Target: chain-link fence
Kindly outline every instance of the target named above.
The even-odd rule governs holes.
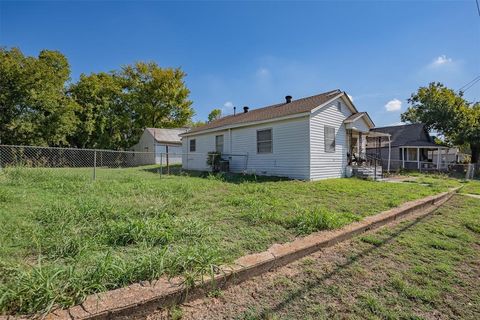
[[[220,154],[215,152],[205,153],[153,152],[123,151],[92,149],[29,146],[9,145],[0,145],[0,169],[10,167],[45,168],[75,168],[92,175],[92,179],[96,179],[99,173],[112,172],[105,169],[115,169],[141,167],[146,170],[157,173],[161,176],[165,174],[182,174],[189,170],[202,171],[245,172],[248,156],[239,154]]]
[[[480,178],[480,165],[476,164],[450,162],[444,161],[435,162],[429,161],[408,161],[389,159],[381,159],[382,166],[385,171],[389,169],[390,173],[395,173],[403,171],[416,171],[424,173],[434,173],[436,172],[448,174],[457,178],[472,179]]]

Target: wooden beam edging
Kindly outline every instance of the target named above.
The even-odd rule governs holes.
[[[124,319],[142,316],[161,308],[202,297],[210,290],[214,288],[224,288],[237,284],[275,268],[280,267],[327,247],[352,238],[369,230],[373,230],[411,214],[418,213],[422,216],[428,215],[453,196],[461,188],[459,187],[444,193],[405,203],[400,206],[366,218],[361,221],[350,224],[340,229],[329,231],[320,231],[284,244],[274,244],[266,251],[241,257],[235,261],[233,265],[221,267],[219,273],[202,281],[198,281],[194,288],[186,288],[181,277],[171,279],[161,278],[157,281],[136,283],[125,287],[101,293],[90,295],[82,304],[66,309],[54,310],[43,319],[54,320],[89,320]],[[0,320],[12,320],[27,319],[26,317],[6,316],[0,316]]]

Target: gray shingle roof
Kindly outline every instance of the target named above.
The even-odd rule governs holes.
[[[391,135],[391,147],[408,146],[426,146],[424,147],[433,146],[438,146],[433,140],[426,129],[424,124],[418,123],[416,124],[411,124],[392,126],[384,127],[380,127],[372,129],[372,131],[387,133]]]
[[[308,112],[342,93],[342,91],[337,89],[320,94],[304,98],[293,100],[289,103],[282,103],[252,110],[246,113],[238,113],[235,115],[229,115],[213,121],[202,126],[191,129],[188,133],[194,133],[230,125],[266,120],[307,112]]]
[[[146,128],[146,129],[154,138],[157,142],[159,142],[181,144],[181,139],[180,134],[185,132],[189,129],[187,128],[174,128],[170,129],[162,128]]]

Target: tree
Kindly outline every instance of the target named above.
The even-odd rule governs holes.
[[[208,122],[211,122],[220,118],[222,114],[222,111],[219,109],[214,109],[209,113],[208,118]]]
[[[472,156],[472,163],[479,163],[480,149],[480,103],[475,104],[467,102],[463,97],[463,92],[458,93],[440,83],[430,83],[428,87],[420,87],[417,92],[412,94],[408,101],[411,105],[406,112],[401,115],[402,121],[408,121],[414,123],[422,123],[426,124],[427,128],[435,130],[443,134],[448,142],[458,145],[468,144],[470,148]]]
[[[186,75],[180,68],[162,68],[153,62],[138,62],[131,66],[125,66],[117,75],[124,80],[125,88],[129,102],[134,107],[134,120],[138,127],[180,127],[185,125],[195,113],[191,107],[192,102],[188,98],[190,92],[186,86],[183,79]]]
[[[71,144],[78,147],[85,148],[122,149],[126,148],[135,143],[142,129],[136,127],[132,120],[133,111],[127,101],[127,93],[124,92],[124,81],[113,73],[102,73],[86,75],[82,74],[78,82],[72,85],[69,90],[70,94],[80,107],[77,113],[77,115],[81,123],[71,140]]]
[[[9,144],[57,145],[66,145],[68,138],[75,129],[77,122],[75,111],[78,107],[75,103],[66,93],[66,84],[70,77],[70,67],[66,58],[59,51],[42,50],[37,58],[24,56],[22,52],[16,48],[10,49],[0,48],[0,135],[2,143]]]

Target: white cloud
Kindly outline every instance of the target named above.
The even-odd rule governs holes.
[[[395,99],[388,101],[385,105],[385,109],[389,112],[395,112],[401,110],[402,101],[401,103],[401,101],[397,99]]]
[[[445,55],[441,55],[434,59],[430,65],[432,67],[439,67],[445,65],[451,64],[453,61],[453,60]]]
[[[226,101],[228,102],[225,102],[223,106],[228,109],[233,109],[234,105],[231,101]]]

